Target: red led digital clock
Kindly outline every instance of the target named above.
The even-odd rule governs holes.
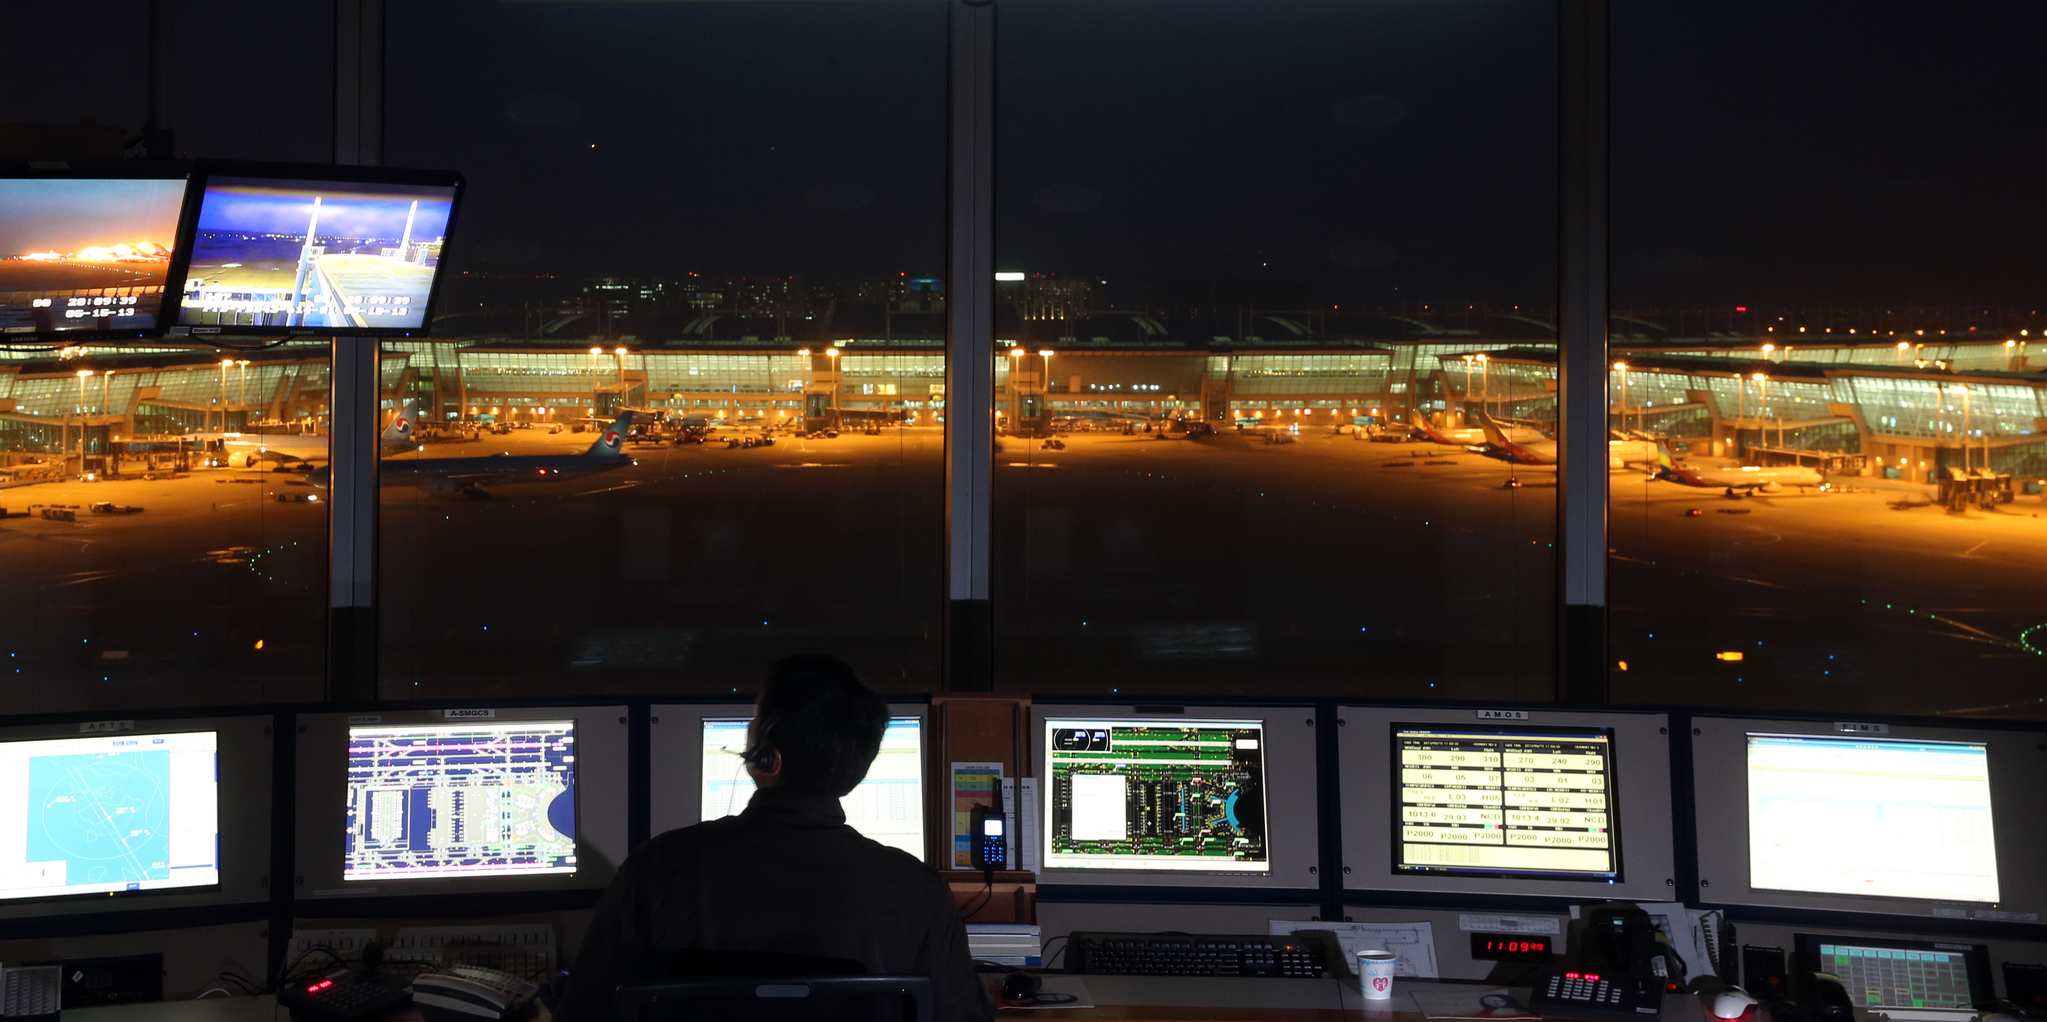
[[[1554,952],[1553,937],[1536,934],[1495,934],[1474,932],[1470,934],[1470,954],[1474,960],[1491,960],[1548,962],[1552,960]]]

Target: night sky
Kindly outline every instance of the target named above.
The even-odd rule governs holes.
[[[1553,4],[1542,0],[1268,0],[1003,0],[998,15],[998,262],[1003,269],[1107,278],[1109,298],[1131,300],[1148,280],[1256,280],[1329,303],[1553,302],[1555,73]],[[464,170],[474,187],[454,259],[471,269],[562,274],[939,275],[944,268],[946,5],[935,0],[756,3],[507,3],[496,0],[423,0],[390,8],[387,162]],[[2047,5],[2021,0],[1969,4],[1694,0],[1614,5],[1613,247],[1616,305],[2031,303],[2047,215],[2038,185]],[[177,31],[213,44],[183,47],[174,77],[179,145],[197,155],[319,159],[328,153],[326,20],[186,16]],[[84,0],[63,13],[114,27],[108,70],[88,77],[39,49],[17,75],[32,85],[19,119],[140,123],[141,2]],[[302,90],[218,80],[219,52],[279,52],[304,53]],[[33,23],[38,5],[8,3]]]
[[[104,180],[0,179],[0,258],[51,249],[65,254],[93,245],[107,246],[145,241],[168,248],[175,243],[179,212],[188,183],[184,180]]]

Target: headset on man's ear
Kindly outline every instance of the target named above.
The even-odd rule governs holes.
[[[744,762],[762,773],[771,773],[776,769],[780,757],[779,752],[770,741],[770,732],[779,721],[779,715],[765,715],[756,722],[753,745],[743,753],[742,758]]]

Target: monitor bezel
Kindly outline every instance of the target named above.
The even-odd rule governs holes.
[[[1346,892],[1425,892],[1456,895],[1528,897],[1539,899],[1669,901],[1676,874],[1668,711],[1648,709],[1583,710],[1533,707],[1507,710],[1466,706],[1342,703],[1337,706],[1338,805]],[[1386,767],[1390,761],[1393,724],[1453,726],[1519,726],[1612,729],[1618,827],[1624,833],[1617,881],[1566,877],[1490,877],[1459,873],[1395,873],[1394,829],[1387,825],[1398,813]]]
[[[187,227],[195,216],[199,177],[192,163],[155,161],[8,161],[0,164],[0,179],[155,180],[181,180],[186,182],[172,239],[173,249],[165,269],[164,290],[154,327],[98,330],[42,331],[0,334],[0,343],[43,342],[79,342],[113,340],[159,339],[165,336],[177,313],[177,298],[185,277],[184,261]]]
[[[2047,844],[2047,786],[2024,782],[2042,768],[2041,755],[2047,748],[2047,732],[1995,727],[1971,728],[1889,723],[1881,733],[1841,730],[1842,721],[1725,714],[1693,714],[1691,746],[1699,902],[1712,905],[1735,905],[1953,921],[2035,923],[2047,912],[2047,877],[2018,865],[2032,860],[2029,850]],[[1747,764],[1748,735],[1763,734],[1850,739],[1921,741],[1987,745],[2000,899],[1994,903],[1758,889],[1750,887]]]
[[[206,732],[215,733],[216,781],[217,882],[210,884],[134,891],[67,893],[0,900],[0,921],[97,912],[187,908],[260,903],[270,901],[274,716],[269,714],[145,719],[78,718],[65,721],[0,727],[0,741],[50,740],[119,734],[140,736]]]
[[[1797,932],[1793,934],[1795,967],[1798,974],[1813,972],[1832,973],[1820,966],[1820,946],[1826,942],[1886,950],[1935,950],[1961,953],[1964,957],[1973,1003],[1995,999],[1988,945],[1930,940],[1901,939],[1870,935],[1825,934]],[[1857,1004],[1855,1008],[1858,1017],[1865,1011],[1879,1011],[1887,1007],[1897,1007],[1906,1010],[1931,1010],[1887,1006],[1867,1008]]]
[[[325,337],[430,338],[436,311],[441,302],[452,267],[450,256],[456,249],[456,231],[467,191],[466,176],[456,171],[321,164],[305,164],[199,160],[188,191],[186,211],[172,265],[175,290],[163,336],[204,341],[220,338]],[[207,190],[215,178],[266,178],[282,182],[331,183],[368,185],[391,184],[454,188],[440,263],[425,301],[421,327],[415,328],[379,327],[279,327],[199,326],[178,324],[199,217]]]
[[[1492,721],[1461,725],[1395,720],[1388,725],[1389,779],[1400,778],[1403,767],[1395,738],[1404,729],[1426,728],[1459,729],[1467,726],[1475,730],[1498,729],[1503,733],[1515,731],[1525,734],[1559,736],[1589,732],[1603,732],[1608,744],[1606,785],[1609,802],[1608,822],[1609,848],[1614,868],[1613,873],[1560,872],[1442,869],[1403,865],[1400,859],[1403,825],[1397,806],[1387,819],[1390,829],[1388,849],[1392,875],[1439,876],[1547,881],[1583,881],[1618,884],[1625,880],[1625,833],[1619,815],[1610,810],[1621,801],[1621,785],[1617,766],[1618,742],[1612,726],[1570,727],[1551,724],[1535,725],[1519,722]]]
[[[1257,720],[1263,723],[1267,832],[1267,868],[1264,872],[1123,869],[1047,866],[1049,837],[1041,823],[1037,840],[1040,884],[1107,887],[1222,888],[1281,891],[1319,888],[1321,830],[1318,800],[1316,707],[1306,704],[1174,705],[1171,713],[1154,704],[1114,703],[1033,703],[1029,713],[1031,771],[1039,779],[1041,800],[1050,800],[1045,741],[1047,719],[1079,718],[1147,722]]]
[[[663,703],[650,706],[649,759],[649,835],[655,835],[702,822],[702,734],[705,720],[751,718],[753,701],[721,703]],[[924,847],[920,861],[933,862],[935,840],[933,818],[934,742],[928,703],[889,703],[890,718],[917,718],[920,730],[920,785],[922,792]]]
[[[510,893],[604,888],[628,853],[629,780],[628,707],[621,705],[499,707],[481,709],[453,705],[434,709],[389,709],[372,712],[299,713],[294,833],[296,873],[302,880],[294,892],[300,902],[365,898],[398,898],[430,895]],[[573,720],[576,734],[577,870],[572,873],[533,873],[498,876],[344,879],[345,861],[340,833],[346,809],[348,735],[351,726],[455,725],[465,720],[503,722]]]

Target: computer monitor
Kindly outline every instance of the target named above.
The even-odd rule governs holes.
[[[1052,868],[1267,872],[1271,866],[1266,835],[1265,726],[1262,720],[1138,720],[1101,717],[1057,717],[1043,721],[1046,752],[1041,826],[1046,837],[1043,864]]]
[[[431,877],[504,876],[576,872],[576,728],[574,720],[483,721],[445,724],[351,726],[348,731],[348,790],[343,879],[349,881],[399,880]]]
[[[1314,708],[1307,706],[1062,705],[1038,703],[1031,710],[1032,745],[1041,803],[1033,822],[1042,885],[1304,888],[1316,886],[1319,854],[1316,802]]]
[[[1799,933],[1794,936],[1798,972],[1816,971],[1837,976],[1856,1010],[1889,1014],[1892,1018],[1909,1017],[1914,1010],[1965,1009],[1994,998],[1987,946],[1954,942],[1895,940],[1865,935],[1832,935]]]
[[[891,717],[880,750],[861,783],[840,801],[849,825],[865,836],[923,859],[925,855],[922,720],[914,716]],[[756,789],[742,762],[751,717],[705,719],[703,726],[702,799],[699,819],[710,820],[742,812]]]
[[[188,244],[174,330],[176,334],[352,335],[419,336],[426,334],[463,180],[455,173],[361,169],[330,166],[224,165],[206,169]]]
[[[1398,778],[1398,815],[1393,821],[1396,872],[1414,875],[1436,874],[1493,877],[1586,879],[1604,882],[1622,877],[1613,729],[1609,727],[1555,727],[1486,723],[1459,724],[1391,723],[1392,775]]]
[[[212,886],[220,881],[217,732],[196,731],[161,734],[112,733],[68,738],[0,742],[0,900]]]
[[[161,333],[165,320],[167,287],[190,179],[188,169],[100,167],[39,168],[0,170],[0,338],[62,337],[69,339],[143,337]]]
[[[752,714],[751,703],[724,704],[658,705],[652,708],[650,760],[653,798],[649,823],[655,833],[743,812],[755,789],[741,759]],[[841,801],[849,825],[867,837],[928,861],[925,790],[926,705],[894,703],[881,749],[864,780]]]
[[[627,709],[621,706],[472,707],[299,714],[295,852],[303,899],[357,898],[603,887],[627,852]]]
[[[1675,876],[1669,764],[1669,716],[1662,712],[1339,705],[1337,755],[1345,889],[1356,891],[1403,891],[1572,899],[1668,901]]]
[[[1924,917],[2036,922],[2047,908],[2047,883],[2028,865],[2047,836],[2047,795],[2035,781],[2046,761],[2047,733],[2020,724],[1928,727],[1873,721],[1824,721],[1703,715],[1694,716],[1693,763],[1702,902]]]

